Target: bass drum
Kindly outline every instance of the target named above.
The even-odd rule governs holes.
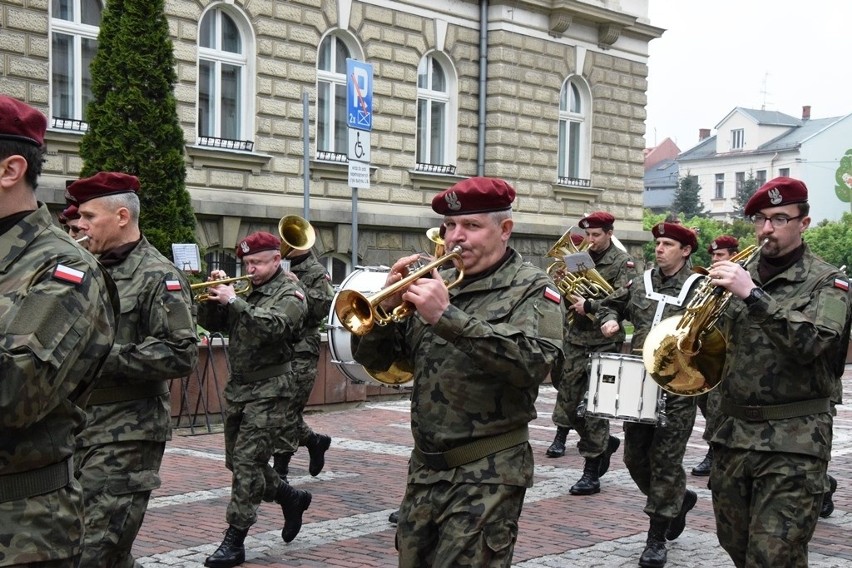
[[[370,383],[386,387],[404,387],[413,382],[413,374],[409,371],[400,368],[396,362],[388,371],[370,371],[354,360],[351,348],[351,339],[352,335],[342,324],[336,313],[335,308],[339,294],[344,290],[355,290],[368,297],[380,291],[384,286],[389,271],[388,267],[359,267],[348,275],[341,284],[332,302],[327,321],[328,346],[331,356],[331,362],[337,366],[344,375],[354,382],[359,383]]]

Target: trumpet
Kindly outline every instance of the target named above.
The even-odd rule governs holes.
[[[334,310],[341,323],[347,330],[355,335],[362,336],[370,332],[375,325],[382,326],[392,322],[399,322],[413,314],[415,308],[408,302],[404,302],[389,312],[381,307],[381,303],[390,297],[405,290],[418,279],[424,277],[447,262],[451,261],[455,264],[459,274],[453,282],[446,282],[448,288],[452,288],[460,284],[464,277],[463,261],[460,255],[461,247],[457,246],[449,253],[416,270],[401,280],[368,297],[355,290],[343,290],[339,292],[335,300]]]
[[[433,256],[436,258],[443,257],[446,251],[445,246],[445,242],[443,236],[444,224],[440,227],[434,227],[427,230],[426,234],[427,238],[435,244],[435,247]]]
[[[204,302],[210,300],[210,294],[200,290],[205,290],[210,287],[220,285],[226,285],[234,283],[240,283],[234,286],[234,290],[237,295],[246,295],[251,292],[252,287],[250,275],[242,275],[244,276],[214,280],[193,284],[190,287],[192,292],[200,291],[193,296],[194,301],[199,302]]]
[[[644,366],[653,379],[664,390],[675,395],[694,396],[710,391],[721,383],[721,373],[724,365],[727,340],[715,324],[726,309],[732,297],[731,292],[712,283],[705,268],[697,268],[693,270],[705,276],[682,315],[672,316],[663,320],[651,329],[644,342],[642,353]],[[764,239],[759,245],[751,245],[729,259],[744,267],[753,260],[768,240]]]
[[[281,258],[286,258],[289,253],[293,251],[305,251],[311,249],[315,243],[316,235],[315,230],[309,222],[300,216],[294,215],[288,215],[280,219],[278,227],[278,231],[282,242],[280,249]]]

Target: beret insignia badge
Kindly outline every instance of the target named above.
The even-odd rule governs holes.
[[[776,205],[780,204],[783,199],[780,190],[777,188],[773,188],[768,191],[769,199],[771,204]]]
[[[247,242],[246,241],[242,241],[240,245],[241,249],[243,252],[245,254],[249,252],[250,248]]]
[[[461,204],[457,196],[456,192],[449,192],[445,197],[446,202],[449,209],[455,211],[461,209]]]

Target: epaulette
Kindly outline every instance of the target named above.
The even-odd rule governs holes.
[[[81,284],[85,276],[85,272],[72,268],[62,264],[58,264],[55,268],[52,275],[54,279],[65,282],[72,283],[76,285]]]

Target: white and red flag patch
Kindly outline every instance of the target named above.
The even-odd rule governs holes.
[[[300,300],[304,301],[305,297],[304,294],[297,290],[294,290],[293,292],[295,296],[299,298]]]
[[[834,281],[834,286],[842,290],[847,291],[849,290],[849,282],[845,280],[838,278],[837,277]]]
[[[544,291],[544,297],[549,300],[555,303],[560,304],[562,298],[559,292],[550,287],[546,287]]]
[[[635,267],[635,263],[632,261],[628,261],[627,260],[626,265],[629,268],[633,268]]]
[[[166,291],[181,291],[181,284],[179,280],[165,280]]]
[[[55,268],[53,273],[53,277],[58,280],[68,282],[75,284],[80,284],[84,280],[85,272],[72,268],[62,264],[58,264]]]

